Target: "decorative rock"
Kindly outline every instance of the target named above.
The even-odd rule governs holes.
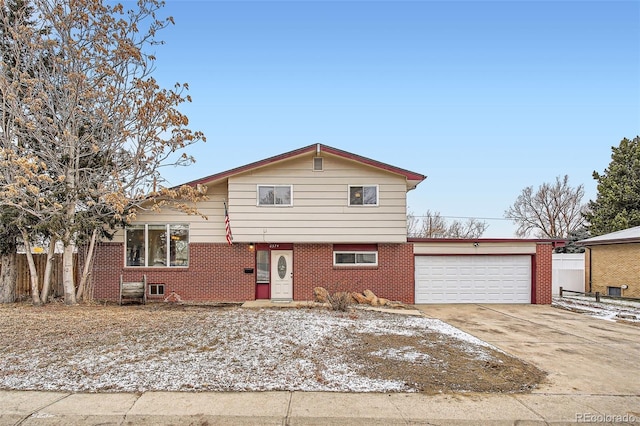
[[[369,304],[373,306],[379,306],[378,297],[370,290],[365,290],[364,293],[363,293],[368,303]]]
[[[316,302],[323,303],[327,303],[329,294],[327,290],[325,288],[321,287],[315,287],[313,291],[314,297],[314,301]]]
[[[352,298],[359,304],[368,304],[368,302],[366,298],[361,294],[356,292],[352,292]]]

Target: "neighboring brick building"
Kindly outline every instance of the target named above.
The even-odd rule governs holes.
[[[583,240],[577,243],[586,247],[585,262],[585,287],[587,292],[599,292],[604,295],[621,296],[625,297],[640,298],[640,226],[631,228]]]

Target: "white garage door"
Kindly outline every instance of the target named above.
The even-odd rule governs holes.
[[[471,255],[467,256],[415,256],[415,303],[531,303],[531,256],[500,255],[496,256]]]

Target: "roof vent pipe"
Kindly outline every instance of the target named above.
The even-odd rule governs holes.
[[[316,155],[319,155],[320,153],[320,148],[321,144],[318,143],[316,147]]]

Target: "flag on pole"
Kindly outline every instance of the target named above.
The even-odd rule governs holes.
[[[224,203],[224,221],[225,225],[226,239],[229,245],[232,245],[233,238],[230,226],[230,222],[228,212],[227,206],[226,202],[222,202]]]

